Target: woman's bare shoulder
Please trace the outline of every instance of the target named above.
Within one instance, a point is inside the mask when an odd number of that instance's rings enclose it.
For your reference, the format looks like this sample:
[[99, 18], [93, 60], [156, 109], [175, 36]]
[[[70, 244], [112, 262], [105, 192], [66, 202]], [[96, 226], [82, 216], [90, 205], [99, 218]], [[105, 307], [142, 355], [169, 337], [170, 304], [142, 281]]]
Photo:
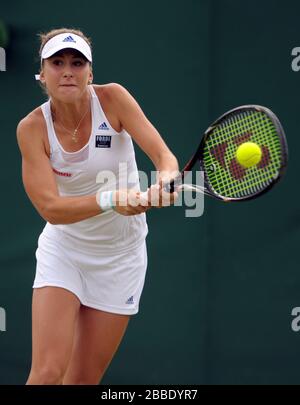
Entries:
[[28, 131], [32, 132], [41, 129], [43, 129], [45, 125], [43, 114], [41, 108], [42, 107], [37, 107], [36, 109], [30, 112], [30, 113], [20, 120], [17, 127], [17, 133], [24, 133]]
[[121, 85], [117, 83], [109, 83], [107, 84], [97, 85], [93, 85], [93, 87], [98, 97], [104, 100], [108, 101], [113, 99], [120, 94], [121, 94], [128, 91]]
[[25, 143], [37, 143], [44, 144], [46, 151], [48, 148], [46, 143], [45, 145], [45, 140], [47, 132], [47, 128], [41, 108], [42, 107], [38, 107], [19, 121], [17, 128], [17, 139], [20, 146]]

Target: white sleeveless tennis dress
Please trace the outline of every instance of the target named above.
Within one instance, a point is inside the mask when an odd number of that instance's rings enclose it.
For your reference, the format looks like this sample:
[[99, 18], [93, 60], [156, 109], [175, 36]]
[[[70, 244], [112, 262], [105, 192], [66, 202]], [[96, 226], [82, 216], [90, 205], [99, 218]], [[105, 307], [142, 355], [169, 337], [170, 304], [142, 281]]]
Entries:
[[[39, 238], [36, 254], [37, 264], [33, 288], [52, 286], [64, 288], [74, 293], [84, 305], [108, 312], [122, 314], [134, 314], [138, 312], [139, 302], [143, 287], [147, 265], [146, 237], [148, 230], [145, 214], [130, 216], [123, 216], [112, 210], [76, 223], [59, 225], [46, 224]], [[47, 127], [50, 149], [50, 160], [61, 196], [76, 196], [96, 194], [98, 190], [111, 190], [119, 187], [139, 189], [139, 178], [132, 139], [125, 129], [119, 133], [112, 128], [103, 111], [98, 98], [92, 86], [88, 86], [91, 94], [92, 130], [88, 143], [79, 151], [71, 153], [64, 150], [56, 137], [50, 109], [50, 100], [41, 106]]]

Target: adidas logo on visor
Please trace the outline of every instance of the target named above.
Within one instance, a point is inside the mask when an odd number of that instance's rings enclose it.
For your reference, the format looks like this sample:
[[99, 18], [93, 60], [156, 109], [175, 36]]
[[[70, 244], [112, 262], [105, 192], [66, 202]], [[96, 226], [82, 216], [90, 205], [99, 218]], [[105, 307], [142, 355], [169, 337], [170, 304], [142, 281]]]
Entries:
[[72, 36], [68, 36], [62, 41], [65, 42], [72, 42], [76, 43], [76, 42], [73, 38]]

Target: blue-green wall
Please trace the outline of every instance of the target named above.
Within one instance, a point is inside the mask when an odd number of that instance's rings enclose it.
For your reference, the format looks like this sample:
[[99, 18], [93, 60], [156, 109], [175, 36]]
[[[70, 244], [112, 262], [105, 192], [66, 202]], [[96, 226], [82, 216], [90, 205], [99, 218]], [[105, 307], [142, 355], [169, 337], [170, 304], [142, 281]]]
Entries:
[[[183, 207], [149, 211], [148, 218], [150, 231], [148, 239], [149, 267], [139, 315], [133, 318], [123, 342], [103, 381], [108, 384], [212, 384], [299, 383], [300, 336], [291, 329], [291, 309], [300, 305], [300, 282], [298, 252], [300, 221], [297, 197], [298, 176], [300, 163], [295, 152], [300, 145], [299, 135], [300, 117], [297, 97], [300, 74], [291, 70], [291, 50], [300, 44], [299, 14], [300, 4], [296, 1], [260, 1], [216, 0], [88, 1], [83, 9], [81, 1], [73, 0], [72, 5], [54, 0], [50, 3], [14, 1], [1, 4], [0, 17], [10, 28], [10, 43], [7, 49], [7, 72], [0, 72], [0, 124], [1, 148], [0, 171], [1, 192], [0, 273], [0, 307], [6, 308], [7, 332], [0, 332], [0, 384], [23, 384], [30, 367], [31, 345], [31, 287], [35, 269], [34, 251], [43, 223], [25, 195], [21, 180], [21, 161], [15, 138], [16, 123], [32, 109], [44, 101], [44, 97], [33, 76], [38, 71], [38, 32], [61, 26], [80, 28], [93, 39], [95, 83], [119, 82], [130, 90], [183, 165], [197, 144], [202, 133], [212, 120], [227, 110], [241, 104], [253, 103], [267, 105], [279, 116], [286, 131], [290, 149], [290, 165], [283, 183], [262, 198], [248, 203], [228, 205], [205, 199], [205, 214], [199, 218], [185, 218]], [[139, 169], [151, 171], [152, 165], [137, 147]]]

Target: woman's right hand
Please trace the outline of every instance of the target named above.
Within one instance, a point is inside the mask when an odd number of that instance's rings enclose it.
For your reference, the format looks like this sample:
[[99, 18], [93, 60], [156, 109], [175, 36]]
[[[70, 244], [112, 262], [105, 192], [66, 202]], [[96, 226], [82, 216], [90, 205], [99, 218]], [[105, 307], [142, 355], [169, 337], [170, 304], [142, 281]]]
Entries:
[[151, 208], [150, 203], [145, 203], [145, 200], [142, 200], [138, 197], [140, 196], [140, 192], [133, 189], [128, 190], [127, 188], [122, 190], [117, 190], [113, 196], [114, 206], [114, 210], [121, 215], [128, 216], [141, 214], [145, 212]]

